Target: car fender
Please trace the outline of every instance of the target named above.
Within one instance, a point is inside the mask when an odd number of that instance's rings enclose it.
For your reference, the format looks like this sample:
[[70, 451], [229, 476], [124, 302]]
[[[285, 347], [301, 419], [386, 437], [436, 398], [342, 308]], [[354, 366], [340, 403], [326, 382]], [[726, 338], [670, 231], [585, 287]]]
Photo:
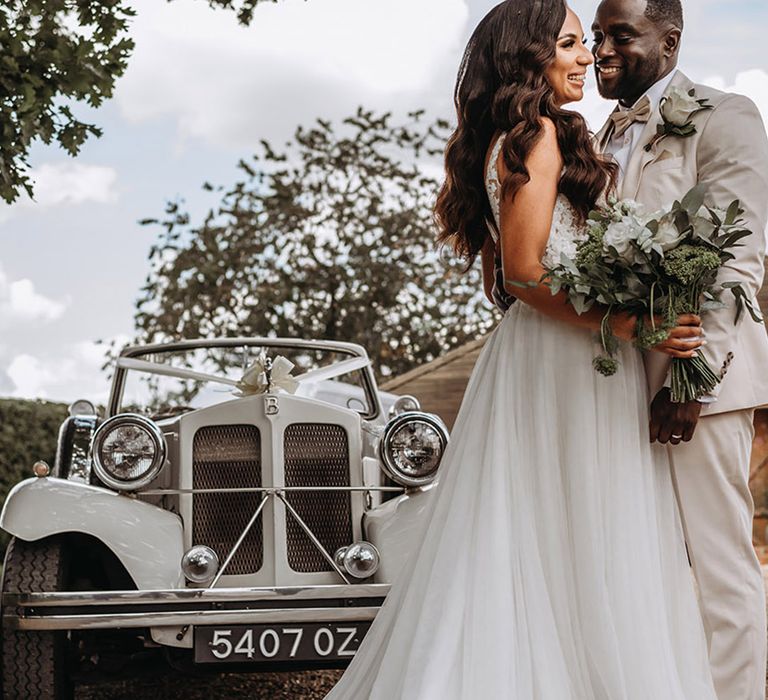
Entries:
[[124, 496], [109, 490], [59, 478], [30, 478], [17, 484], [8, 495], [0, 515], [0, 528], [21, 539], [32, 541], [53, 535], [74, 532], [90, 535], [104, 543], [120, 560], [139, 589], [169, 589], [183, 587], [184, 581], [180, 566], [183, 550], [183, 530], [181, 520], [177, 515], [133, 498]]
[[364, 530], [367, 540], [376, 546], [381, 556], [380, 565], [375, 575], [375, 582], [380, 583], [392, 583], [407, 560], [416, 541], [414, 537], [414, 529], [424, 525], [425, 510], [434, 494], [432, 485], [427, 487], [410, 490], [399, 496], [386, 501], [381, 505], [366, 512], [364, 519]]

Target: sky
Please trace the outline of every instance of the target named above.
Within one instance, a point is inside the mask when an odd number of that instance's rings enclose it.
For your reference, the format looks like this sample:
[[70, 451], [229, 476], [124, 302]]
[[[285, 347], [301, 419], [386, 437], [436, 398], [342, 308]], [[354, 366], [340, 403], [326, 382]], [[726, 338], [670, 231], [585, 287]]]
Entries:
[[[451, 95], [460, 56], [473, 27], [495, 3], [481, 0], [294, 0], [259, 6], [251, 27], [238, 26], [233, 13], [211, 10], [203, 0], [134, 0], [137, 16], [130, 29], [137, 46], [125, 75], [118, 82], [114, 98], [97, 111], [78, 108], [77, 115], [94, 121], [105, 130], [103, 138], [90, 140], [75, 160], [54, 147], [36, 146], [31, 153], [36, 199], [0, 207], [0, 396], [70, 401], [80, 397], [103, 402], [110, 388], [101, 369], [105, 351], [96, 341], [126, 342], [132, 336], [134, 303], [149, 270], [148, 252], [158, 232], [137, 222], [161, 215], [166, 201], [183, 197], [193, 215], [202, 216], [217, 200], [200, 186], [206, 181], [226, 186], [236, 180], [238, 160], [253, 153], [262, 138], [278, 145], [289, 139], [296, 126], [321, 117], [337, 121], [354, 112], [358, 105], [399, 115], [423, 107], [432, 115], [451, 118]], [[768, 123], [768, 69], [763, 32], [768, 23], [767, 0], [684, 0], [686, 23], [680, 67], [694, 80], [752, 97]], [[612, 106], [598, 96], [591, 75], [583, 102], [573, 106], [584, 113], [593, 129], [599, 128]], [[589, 33], [596, 1], [574, 0], [571, 4]]]

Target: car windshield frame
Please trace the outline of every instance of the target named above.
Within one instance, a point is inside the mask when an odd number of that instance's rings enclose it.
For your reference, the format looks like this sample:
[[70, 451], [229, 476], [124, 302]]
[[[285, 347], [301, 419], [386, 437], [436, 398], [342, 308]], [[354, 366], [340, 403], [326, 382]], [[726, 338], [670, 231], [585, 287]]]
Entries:
[[[282, 338], [238, 337], [238, 338], [182, 340], [148, 345], [128, 346], [120, 354], [119, 358], [138, 358], [147, 355], [190, 351], [211, 348], [228, 348], [242, 346], [269, 349], [292, 348], [331, 352], [346, 355], [350, 358], [369, 358], [363, 347], [355, 344], [339, 341], [315, 340], [302, 340]], [[382, 413], [377, 387], [370, 363], [359, 370], [363, 389], [366, 396], [368, 412], [357, 412], [364, 420], [374, 420]], [[129, 371], [136, 371], [116, 365], [112, 381], [106, 417], [111, 417], [123, 412], [120, 408]]]

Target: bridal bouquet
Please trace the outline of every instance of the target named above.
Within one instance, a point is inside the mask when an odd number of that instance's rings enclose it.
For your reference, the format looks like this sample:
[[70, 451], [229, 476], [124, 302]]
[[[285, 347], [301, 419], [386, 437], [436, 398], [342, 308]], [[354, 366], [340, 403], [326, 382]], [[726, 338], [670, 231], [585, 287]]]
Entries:
[[[563, 254], [558, 265], [548, 270], [543, 280], [554, 294], [563, 289], [576, 311], [581, 314], [596, 303], [608, 306], [599, 333], [603, 353], [592, 361], [595, 369], [606, 376], [614, 375], [618, 365], [615, 358], [618, 342], [611, 332], [610, 317], [615, 312], [629, 312], [639, 317], [635, 344], [642, 349], [648, 349], [665, 340], [679, 315], [726, 306], [719, 298], [726, 289], [736, 298], [736, 323], [745, 309], [757, 323], [763, 321], [738, 282], [716, 282], [720, 267], [735, 256], [729, 251], [752, 232], [743, 228], [742, 210], [737, 199], [725, 211], [704, 206], [704, 188], [698, 185], [667, 210], [648, 214], [633, 200], [610, 200], [606, 206], [590, 213], [587, 224], [587, 236], [579, 242], [573, 259]], [[720, 380], [699, 349], [693, 358], [673, 358], [671, 368], [671, 395], [674, 402], [687, 402], [710, 392]]]

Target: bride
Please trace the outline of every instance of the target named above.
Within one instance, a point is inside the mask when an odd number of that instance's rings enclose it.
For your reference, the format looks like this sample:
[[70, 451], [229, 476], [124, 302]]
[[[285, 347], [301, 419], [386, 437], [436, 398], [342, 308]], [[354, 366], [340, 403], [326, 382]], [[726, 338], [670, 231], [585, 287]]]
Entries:
[[[446, 180], [436, 204], [441, 238], [470, 262], [481, 254], [487, 294], [493, 285], [495, 256], [502, 264], [495, 296], [513, 301], [483, 349], [469, 383], [418, 543], [352, 662], [326, 700], [715, 700], [704, 639], [665, 452], [649, 442], [646, 384], [641, 357], [628, 341], [621, 343], [619, 373], [607, 379], [593, 371], [594, 337], [603, 313], [598, 308], [581, 316], [545, 286], [522, 287], [503, 280], [539, 281], [545, 263], [556, 261], [583, 234], [585, 215], [612, 184], [616, 170], [593, 152], [584, 119], [560, 106], [582, 98], [584, 78], [593, 59], [583, 43], [580, 21], [560, 0], [506, 0], [493, 9], [476, 28], [464, 55], [455, 95], [459, 124], [446, 150]], [[690, 356], [701, 343], [698, 317], [681, 317], [669, 340], [655, 349], [677, 357]], [[624, 342], [632, 339], [635, 319], [618, 316], [612, 330]]]

